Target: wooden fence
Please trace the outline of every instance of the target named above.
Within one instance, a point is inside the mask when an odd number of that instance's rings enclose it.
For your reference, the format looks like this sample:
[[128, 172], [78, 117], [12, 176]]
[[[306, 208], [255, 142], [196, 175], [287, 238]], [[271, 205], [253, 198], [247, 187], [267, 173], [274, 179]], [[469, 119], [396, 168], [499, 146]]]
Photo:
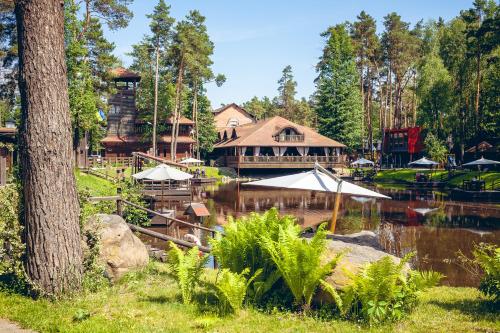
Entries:
[[[131, 224], [127, 223], [132, 230], [151, 237], [166, 241], [171, 241], [179, 246], [191, 248], [197, 245], [196, 244], [180, 239], [179, 226], [184, 226], [204, 231], [210, 233], [211, 237], [215, 237], [220, 231], [170, 217], [155, 211], [123, 199], [121, 196], [109, 196], [105, 197], [92, 197], [88, 199], [92, 202], [107, 201], [116, 201], [116, 211], [117, 215], [123, 216], [123, 207], [126, 205], [142, 210], [152, 215], [165, 219], [167, 228], [175, 228], [177, 237], [170, 236]], [[199, 250], [205, 253], [210, 253], [210, 248], [205, 246], [198, 246]]]

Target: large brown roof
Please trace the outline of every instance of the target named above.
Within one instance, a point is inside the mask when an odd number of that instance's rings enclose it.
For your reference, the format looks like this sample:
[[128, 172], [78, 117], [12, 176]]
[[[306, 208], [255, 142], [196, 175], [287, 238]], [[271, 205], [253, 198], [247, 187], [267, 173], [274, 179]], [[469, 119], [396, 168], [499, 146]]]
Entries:
[[[316, 132], [312, 129], [308, 127], [299, 125], [279, 116], [276, 116], [268, 119], [259, 121], [254, 124], [249, 124], [229, 129], [225, 129], [219, 133], [222, 139], [226, 131], [228, 140], [217, 143], [214, 148], [254, 146], [269, 146], [322, 147], [346, 147], [345, 145], [322, 135]], [[298, 132], [304, 136], [304, 140], [299, 142], [279, 142], [274, 139], [275, 135], [285, 128], [293, 128]], [[233, 130], [235, 133], [235, 137], [233, 140]]]
[[125, 79], [139, 79], [141, 78], [140, 75], [134, 72], [129, 70], [122, 67], [118, 67], [111, 70], [111, 73], [114, 78]]
[[248, 115], [249, 117], [254, 118], [255, 118], [254, 116], [244, 109], [244, 108], [233, 102], [234, 103], [227, 104], [219, 108], [212, 111], [214, 114], [215, 115], [216, 115], [222, 112], [231, 107], [233, 107]]

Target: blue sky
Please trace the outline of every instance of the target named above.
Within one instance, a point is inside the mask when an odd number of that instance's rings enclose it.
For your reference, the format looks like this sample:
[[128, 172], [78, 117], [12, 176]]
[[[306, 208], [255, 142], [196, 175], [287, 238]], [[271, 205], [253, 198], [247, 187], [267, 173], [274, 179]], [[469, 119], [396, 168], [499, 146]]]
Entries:
[[[197, 9], [207, 18], [206, 22], [210, 36], [215, 45], [213, 72], [226, 74], [227, 80], [223, 87], [208, 86], [208, 95], [214, 108], [230, 102], [242, 103], [255, 96], [276, 96], [277, 82], [285, 65], [292, 65], [297, 84], [298, 97], [307, 97], [314, 92], [315, 65], [323, 47], [323, 40], [319, 35], [329, 26], [347, 21], [353, 21], [362, 9], [377, 19], [378, 32], [382, 32], [382, 19], [388, 13], [394, 11], [401, 15], [402, 19], [413, 24], [421, 19], [425, 21], [442, 17], [446, 20], [454, 17], [463, 9], [471, 7], [473, 0], [420, 0], [416, 1], [398, 0], [278, 0], [166, 0], [171, 6], [171, 15], [180, 21], [191, 9]], [[116, 44], [115, 53], [127, 66], [131, 61], [125, 54], [131, 50], [131, 45], [138, 42], [144, 34], [149, 33], [148, 20], [145, 15], [151, 12], [158, 0], [135, 0], [131, 7], [134, 17], [127, 28], [116, 31], [105, 31], [107, 38]]]

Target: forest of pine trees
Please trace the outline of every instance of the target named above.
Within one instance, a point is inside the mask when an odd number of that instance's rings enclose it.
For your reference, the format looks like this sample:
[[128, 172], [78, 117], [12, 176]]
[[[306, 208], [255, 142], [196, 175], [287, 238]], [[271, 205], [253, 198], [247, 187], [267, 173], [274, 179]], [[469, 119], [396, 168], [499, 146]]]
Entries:
[[[382, 19], [383, 31], [377, 31], [377, 21], [363, 10], [354, 21], [330, 27], [321, 34], [324, 39], [323, 51], [317, 63], [316, 91], [310, 96], [298, 98], [292, 65], [286, 66], [277, 80], [276, 97], [254, 97], [241, 105], [258, 119], [279, 115], [301, 124], [315, 128], [323, 134], [345, 143], [353, 150], [371, 146], [381, 139], [382, 129], [422, 126], [443, 144], [452, 142], [459, 159], [466, 147], [477, 143], [480, 139], [497, 136], [500, 130], [500, 46], [500, 8], [494, 0], [476, 0], [471, 8], [462, 10], [456, 17], [446, 22], [440, 18], [412, 25], [396, 13], [389, 13]], [[211, 105], [205, 91], [208, 82], [224, 83], [226, 77], [214, 74], [211, 68], [214, 45], [210, 39], [203, 16], [195, 9], [177, 23], [170, 14], [170, 7], [161, 0], [148, 16], [150, 32], [133, 47], [131, 68], [142, 76], [137, 102], [141, 118], [157, 125], [144, 134], [148, 140], [153, 136], [153, 129], [162, 132], [165, 125], [157, 120], [172, 115], [174, 120], [184, 115], [196, 121], [194, 138], [198, 143], [197, 155], [211, 151], [216, 135], [212, 120]], [[115, 46], [104, 38], [102, 26], [106, 24], [110, 30], [125, 28], [133, 15], [128, 7], [132, 0], [87, 0], [80, 2], [66, 0], [65, 37], [70, 105], [72, 114], [74, 146], [87, 132], [92, 150], [98, 148], [105, 124], [99, 116], [99, 111], [106, 113], [106, 98], [112, 91], [108, 70], [120, 64], [113, 54]], [[0, 54], [3, 76], [0, 93], [0, 124], [5, 118], [19, 118], [19, 99], [17, 91], [17, 40], [12, 1], [2, 1], [0, 7]], [[174, 121], [172, 151], [174, 155], [176, 125]], [[206, 126], [197, 126], [202, 121]]]

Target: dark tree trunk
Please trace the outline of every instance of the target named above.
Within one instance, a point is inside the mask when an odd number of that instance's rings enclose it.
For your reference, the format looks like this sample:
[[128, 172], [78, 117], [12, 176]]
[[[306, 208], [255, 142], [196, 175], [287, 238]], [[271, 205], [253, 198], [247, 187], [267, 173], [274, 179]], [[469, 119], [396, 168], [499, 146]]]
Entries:
[[23, 186], [26, 253], [25, 267], [28, 276], [35, 290], [42, 294], [57, 296], [80, 287], [82, 276], [82, 251], [80, 242], [79, 209], [73, 170], [71, 123], [70, 119], [64, 45], [64, 17], [63, 0], [19, 0], [16, 4], [20, 68], [19, 84], [22, 109], [20, 136], [20, 151], [21, 181]]

